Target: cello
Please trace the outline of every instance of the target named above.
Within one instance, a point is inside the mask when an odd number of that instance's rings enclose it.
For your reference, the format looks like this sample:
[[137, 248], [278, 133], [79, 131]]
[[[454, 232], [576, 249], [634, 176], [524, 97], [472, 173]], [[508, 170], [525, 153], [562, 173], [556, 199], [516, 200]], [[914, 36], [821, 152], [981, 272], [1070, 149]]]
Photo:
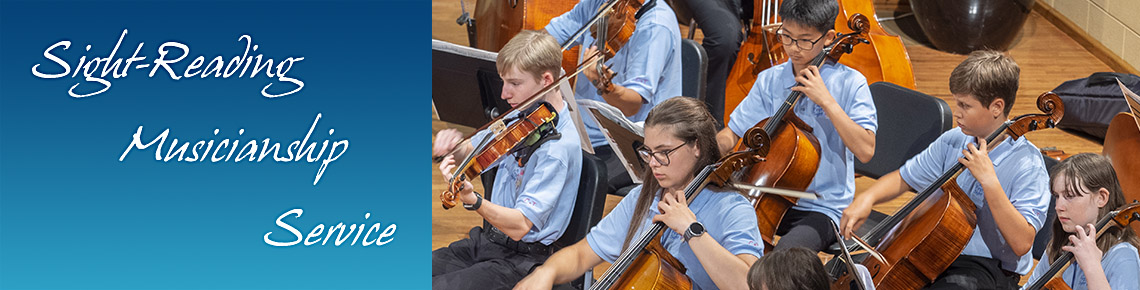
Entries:
[[[1126, 202], [1140, 201], [1140, 178], [1136, 178], [1135, 175], [1126, 175], [1131, 173], [1140, 172], [1140, 160], [1134, 152], [1140, 152], [1140, 118], [1136, 118], [1140, 112], [1140, 97], [1121, 84], [1122, 91], [1129, 106], [1131, 113], [1123, 112], [1114, 117], [1110, 123], [1104, 142], [1102, 154], [1110, 159], [1117, 173], [1121, 188], [1124, 193]], [[1140, 224], [1132, 224], [1133, 231], [1140, 232]]]
[[[667, 227], [661, 222], [655, 222], [651, 228], [630, 241], [629, 245], [611, 265], [596, 283], [591, 285], [590, 290], [621, 289], [692, 289], [692, 283], [684, 273], [686, 269], [678, 260], [666, 251], [660, 242], [661, 235]], [[728, 186], [735, 172], [764, 161], [768, 151], [770, 139], [762, 130], [749, 130], [744, 139], [746, 144], [743, 149], [722, 157], [718, 162], [705, 166], [684, 189], [686, 203], [691, 203], [698, 194], [710, 183], [721, 186]]]
[[[1071, 252], [1064, 252], [1057, 260], [1049, 264], [1049, 270], [1033, 284], [1027, 285], [1025, 289], [1030, 290], [1039, 290], [1043, 289], [1056, 290], [1071, 290], [1071, 287], [1064, 282], [1063, 278], [1056, 275], [1070, 265], [1071, 260], [1075, 257]], [[1095, 226], [1097, 230], [1097, 239], [1110, 228], [1119, 227], [1128, 227], [1131, 222], [1140, 221], [1140, 203], [1133, 202], [1125, 205], [1120, 208], [1110, 212], [1100, 219]]]
[[[770, 151], [776, 153], [766, 162], [760, 163], [747, 169], [740, 178], [740, 182], [769, 187], [803, 190], [809, 186], [818, 168], [820, 160], [820, 146], [815, 136], [810, 133], [814, 130], [794, 114], [793, 108], [804, 94], [798, 91], [792, 91], [774, 115], [761, 121], [747, 131], [762, 130], [773, 140]], [[750, 191], [749, 196], [756, 211], [760, 232], [765, 244], [765, 249], [770, 249], [775, 245], [774, 238], [776, 230], [786, 211], [797, 202], [797, 198]], [[825, 61], [835, 61], [844, 54], [852, 51], [854, 45], [866, 41], [862, 37], [868, 30], [867, 18], [861, 15], [854, 15], [848, 26], [859, 33], [842, 34], [829, 46], [824, 48], [817, 56], [810, 61], [809, 65], [819, 66]], [[739, 152], [745, 145], [743, 137], [734, 149]]]
[[[956, 179], [966, 168], [963, 164], [957, 163], [896, 212], [880, 223], [862, 239], [866, 244], [873, 245], [880, 258], [867, 259], [862, 262], [870, 272], [876, 289], [917, 289], [929, 284], [956, 259], [969, 241], [976, 225], [976, 206], [958, 185]], [[1060, 98], [1055, 94], [1048, 92], [1038, 97], [1037, 106], [1044, 114], [1026, 114], [1005, 122], [985, 139], [991, 150], [1008, 138], [1017, 139], [1029, 132], [1044, 128], [1053, 128], [1064, 116], [1064, 106]], [[833, 289], [840, 289], [854, 279], [853, 273], [846, 273], [834, 263], [829, 263], [831, 277], [839, 278], [833, 284]]]
[[[867, 79], [867, 84], [885, 80], [911, 89], [915, 88], [915, 80], [911, 63], [905, 47], [900, 38], [885, 31], [876, 19], [873, 4], [868, 0], [839, 0], [839, 14], [836, 20], [835, 31], [841, 33], [847, 33], [859, 30], [849, 29], [847, 23], [858, 14], [869, 15], [869, 32], [866, 37], [871, 48], [853, 52], [838, 62], [861, 72]], [[788, 60], [783, 48], [777, 37], [776, 31], [781, 25], [778, 15], [779, 0], [758, 0], [753, 10], [753, 18], [746, 37], [726, 81], [724, 119], [726, 125], [735, 107], [746, 97], [754, 84], [758, 73]]]

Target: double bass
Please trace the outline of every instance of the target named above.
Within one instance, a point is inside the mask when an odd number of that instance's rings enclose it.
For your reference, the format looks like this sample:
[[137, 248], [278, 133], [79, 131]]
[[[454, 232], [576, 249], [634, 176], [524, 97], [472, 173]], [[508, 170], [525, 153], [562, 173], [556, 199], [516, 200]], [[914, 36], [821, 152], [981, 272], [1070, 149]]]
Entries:
[[[541, 30], [555, 17], [571, 10], [580, 1], [574, 0], [486, 0], [477, 1], [473, 18], [466, 17], [466, 11], [460, 18], [458, 22], [467, 25], [469, 41], [472, 47], [494, 52], [498, 51], [512, 38], [522, 30]], [[563, 51], [563, 57], [562, 66], [564, 70], [570, 71], [577, 67], [579, 49], [575, 49]]]
[[[758, 123], [747, 131], [762, 130], [772, 139], [770, 152], [775, 153], [767, 161], [750, 167], [740, 178], [740, 182], [761, 186], [800, 190], [806, 189], [810, 184], [817, 171], [820, 160], [820, 145], [815, 136], [811, 134], [813, 129], [796, 116], [792, 109], [804, 94], [798, 91], [792, 91], [774, 115]], [[775, 231], [786, 211], [797, 202], [796, 198], [752, 191], [749, 194], [756, 212], [760, 232], [765, 244], [765, 249], [771, 249], [774, 244]], [[869, 29], [867, 18], [861, 15], [855, 15], [848, 25], [858, 33], [842, 34], [828, 47], [826, 47], [808, 64], [818, 66], [829, 60], [834, 61], [844, 54], [851, 52], [854, 46], [865, 41], [862, 37]], [[744, 148], [746, 137], [736, 144], [735, 150], [739, 151]]]
[[[879, 258], [868, 258], [862, 262], [870, 272], [876, 289], [916, 289], [926, 286], [941, 274], [959, 255], [971, 238], [976, 224], [976, 206], [958, 185], [956, 179], [966, 168], [963, 164], [957, 163], [896, 212], [880, 223], [862, 239], [861, 243], [874, 246]], [[985, 139], [991, 149], [995, 148], [1008, 138], [1016, 139], [1031, 131], [1054, 127], [1064, 115], [1064, 107], [1059, 96], [1050, 92], [1038, 96], [1037, 107], [1045, 114], [1026, 114], [1005, 122]], [[829, 263], [830, 277], [838, 277], [831, 288], [841, 289], [855, 278], [853, 273], [846, 273], [834, 263]]]
[[[905, 47], [899, 37], [886, 32], [876, 19], [874, 7], [870, 0], [839, 0], [839, 14], [836, 20], [835, 30], [839, 33], [851, 33], [859, 30], [849, 29], [847, 23], [857, 15], [869, 15], [867, 39], [868, 48], [852, 52], [850, 56], [845, 57], [839, 62], [860, 72], [866, 77], [868, 83], [883, 81], [894, 83], [911, 89], [915, 88], [915, 80], [911, 63]], [[786, 61], [787, 57], [776, 33], [781, 24], [778, 15], [779, 0], [757, 0], [753, 10], [753, 18], [745, 40], [742, 44], [726, 82], [723, 119], [727, 125], [730, 116], [735, 108], [748, 94], [755, 82], [759, 72]]]
[[[1056, 275], [1069, 266], [1074, 257], [1071, 252], [1064, 252], [1057, 260], [1050, 263], [1047, 272], [1032, 284], [1026, 286], [1026, 290], [1039, 290], [1043, 289], [1054, 290], [1071, 290], [1071, 287], [1064, 282], [1063, 278]], [[1131, 222], [1140, 221], [1140, 203], [1133, 202], [1125, 205], [1120, 208], [1110, 212], [1100, 219], [1095, 226], [1097, 230], [1097, 239], [1110, 228], [1119, 227], [1128, 227]]]

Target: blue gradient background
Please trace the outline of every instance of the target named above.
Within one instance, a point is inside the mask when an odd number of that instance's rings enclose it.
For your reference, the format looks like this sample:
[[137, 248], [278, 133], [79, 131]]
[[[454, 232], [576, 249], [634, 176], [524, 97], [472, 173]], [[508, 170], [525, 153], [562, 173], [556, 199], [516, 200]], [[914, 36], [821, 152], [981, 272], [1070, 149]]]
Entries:
[[[0, 200], [0, 289], [150, 289], [161, 288], [294, 289], [430, 288], [430, 200], [427, 156], [430, 146], [425, 119], [429, 98], [428, 0], [395, 1], [173, 2], [3, 1], [0, 5]], [[112, 87], [102, 94], [80, 99], [69, 97], [66, 90], [84, 78], [41, 79], [32, 75], [30, 67], [40, 63], [43, 71], [58, 72], [59, 66], [42, 56], [45, 49], [61, 40], [72, 40], [71, 49], [55, 52], [73, 67], [80, 56], [106, 57], [124, 29], [130, 29], [116, 57], [128, 58], [142, 41], [144, 63], [154, 63], [160, 43], [173, 40], [190, 46], [189, 56], [172, 67], [183, 70], [196, 56], [232, 58], [246, 49], [237, 37], [248, 33], [265, 58], [305, 57], [287, 74], [306, 83], [301, 92], [271, 100], [260, 95], [263, 86], [279, 82], [266, 76], [172, 80], [163, 70], [148, 78], [149, 70], [130, 69], [127, 78], [111, 79]], [[269, 138], [284, 145], [304, 137], [318, 112], [323, 114], [309, 142], [349, 139], [349, 150], [329, 166], [318, 185], [311, 184], [321, 163], [233, 162], [155, 162], [154, 150], [132, 151], [122, 163], [118, 159], [141, 124], [146, 143], [166, 129], [180, 141]], [[305, 234], [317, 224], [398, 224], [393, 241], [383, 246], [314, 246], [272, 247], [262, 241], [268, 231], [279, 242], [295, 238], [274, 223], [280, 215], [293, 208], [304, 208], [304, 215], [285, 219]]]

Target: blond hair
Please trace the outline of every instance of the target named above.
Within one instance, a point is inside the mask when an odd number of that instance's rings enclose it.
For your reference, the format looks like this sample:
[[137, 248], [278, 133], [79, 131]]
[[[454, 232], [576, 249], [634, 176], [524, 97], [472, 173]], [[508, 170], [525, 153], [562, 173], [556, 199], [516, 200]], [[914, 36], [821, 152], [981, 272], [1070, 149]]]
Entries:
[[496, 66], [500, 73], [516, 68], [537, 78], [541, 78], [543, 73], [549, 72], [553, 77], [558, 78], [560, 74], [562, 56], [561, 49], [554, 37], [548, 34], [530, 30], [523, 30], [511, 39], [498, 53]]
[[1020, 69], [1016, 62], [1010, 57], [1001, 52], [990, 50], [979, 50], [970, 53], [968, 57], [953, 70], [949, 79], [949, 88], [952, 94], [961, 95], [970, 95], [977, 99], [982, 105], [988, 107], [997, 98], [1004, 100], [1004, 114], [1009, 114], [1014, 102], [1019, 84]]

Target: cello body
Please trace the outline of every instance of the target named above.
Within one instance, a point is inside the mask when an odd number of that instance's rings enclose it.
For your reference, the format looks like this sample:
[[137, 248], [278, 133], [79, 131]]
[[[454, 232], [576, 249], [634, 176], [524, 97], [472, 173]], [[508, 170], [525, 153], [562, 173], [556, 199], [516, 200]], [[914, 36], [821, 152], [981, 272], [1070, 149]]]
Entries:
[[[851, 52], [849, 56], [842, 57], [839, 62], [860, 72], [866, 77], [868, 84], [880, 81], [890, 82], [904, 87], [915, 89], [915, 82], [912, 66], [907, 51], [900, 37], [888, 34], [876, 20], [873, 4], [868, 0], [840, 0], [839, 5], [839, 14], [836, 20], [835, 31], [842, 33], [849, 33], [853, 31], [846, 25], [855, 14], [869, 15], [870, 30], [866, 37], [869, 42], [867, 47]], [[767, 68], [787, 61], [787, 57], [775, 33], [779, 26], [779, 22], [764, 23], [758, 19], [773, 19], [779, 3], [769, 3], [767, 13], [761, 10], [766, 6], [758, 2], [767, 2], [779, 0], [758, 0], [754, 10], [753, 23], [750, 27], [748, 34], [739, 51], [737, 57], [726, 82], [724, 119], [726, 125], [732, 111], [748, 94], [756, 80], [757, 74]], [[761, 17], [768, 13], [768, 18]]]
[[659, 241], [660, 235], [656, 239], [642, 250], [642, 254], [637, 257], [627, 271], [610, 289], [631, 289], [687, 290], [693, 288], [690, 279], [684, 274], [685, 268], [679, 261], [665, 250]]
[[[820, 147], [817, 138], [811, 134], [812, 129], [805, 124], [794, 114], [789, 114], [784, 117], [786, 125], [780, 127], [770, 137], [773, 141], [768, 152], [778, 152], [774, 154], [768, 154], [766, 162], [760, 162], [748, 168], [741, 180], [751, 181], [753, 185], [799, 190], [804, 190], [809, 186], [819, 166], [820, 160]], [[766, 251], [770, 251], [775, 245], [774, 238], [776, 230], [787, 210], [796, 204], [796, 198], [772, 194], [762, 193], [749, 196], [756, 213], [759, 230], [764, 241]], [[762, 130], [772, 119], [763, 120], [750, 130]], [[744, 142], [740, 142], [733, 151], [741, 151], [745, 149]]]
[[[1110, 159], [1116, 172], [1126, 202], [1140, 201], [1140, 178], [1135, 177], [1136, 172], [1140, 172], [1140, 157], [1134, 153], [1140, 152], [1140, 128], [1136, 115], [1127, 112], [1119, 114], [1113, 118], [1109, 125], [1105, 140], [1102, 154]], [[1140, 223], [1130, 225], [1135, 232], [1140, 232]]]
[[[863, 263], [869, 271], [876, 289], [919, 289], [929, 284], [936, 278], [957, 258], [971, 238], [977, 219], [975, 214], [976, 206], [957, 185], [955, 177], [941, 187], [941, 194], [933, 196], [924, 201], [900, 223], [896, 225], [878, 247], [882, 255], [887, 261], [869, 258]], [[833, 289], [849, 281], [854, 276], [848, 275], [833, 284]]]

